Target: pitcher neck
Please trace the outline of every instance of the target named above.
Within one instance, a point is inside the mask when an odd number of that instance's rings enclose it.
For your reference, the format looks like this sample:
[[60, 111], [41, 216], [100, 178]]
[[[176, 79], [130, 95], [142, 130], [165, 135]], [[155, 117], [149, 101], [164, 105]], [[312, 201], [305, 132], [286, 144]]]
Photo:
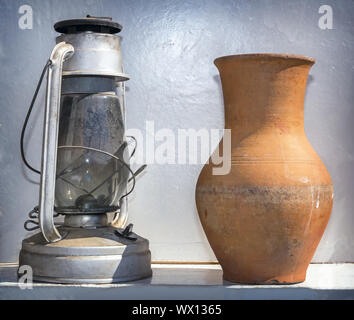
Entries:
[[238, 135], [242, 132], [247, 135], [256, 130], [267, 128], [289, 132], [303, 132], [303, 107], [308, 73], [314, 62], [313, 59], [300, 56], [288, 55], [257, 54], [253, 55], [241, 55], [224, 57], [216, 59], [215, 63], [220, 73], [224, 97], [225, 113], [225, 128], [232, 129], [232, 136]]

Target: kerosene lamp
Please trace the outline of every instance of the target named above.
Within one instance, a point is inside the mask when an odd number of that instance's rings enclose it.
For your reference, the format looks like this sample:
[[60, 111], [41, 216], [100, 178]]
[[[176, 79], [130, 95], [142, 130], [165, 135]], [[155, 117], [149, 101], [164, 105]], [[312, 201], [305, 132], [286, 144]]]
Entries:
[[[21, 137], [21, 154], [26, 165], [41, 175], [39, 205], [30, 212], [30, 219], [24, 225], [28, 231], [39, 227], [41, 232], [33, 235], [23, 241], [19, 261], [19, 265], [28, 265], [32, 267], [34, 281], [62, 283], [108, 283], [134, 280], [151, 276], [151, 258], [148, 241], [133, 232], [131, 224], [125, 226], [127, 219], [127, 197], [134, 188], [136, 176], [143, 170], [144, 166], [133, 172], [130, 166], [129, 138], [125, 134], [125, 81], [130, 78], [124, 73], [120, 48], [120, 38], [116, 35], [123, 27], [110, 18], [86, 16], [86, 18], [61, 21], [54, 25], [55, 30], [61, 34], [43, 71], [25, 121]], [[23, 140], [26, 126], [43, 78], [47, 71], [47, 82], [41, 171], [34, 169], [26, 160], [23, 149]], [[58, 216], [64, 216], [61, 223], [56, 222]]]

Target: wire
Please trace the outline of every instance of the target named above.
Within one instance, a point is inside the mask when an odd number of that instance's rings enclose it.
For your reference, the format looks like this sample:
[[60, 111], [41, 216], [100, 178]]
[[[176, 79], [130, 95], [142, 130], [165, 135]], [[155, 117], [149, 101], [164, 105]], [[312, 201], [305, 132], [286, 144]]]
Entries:
[[39, 80], [34, 94], [29, 108], [22, 128], [20, 144], [21, 150], [21, 156], [24, 163], [30, 170], [38, 174], [41, 174], [41, 172], [30, 165], [26, 159], [25, 153], [24, 150], [24, 140], [26, 128], [33, 108], [43, 80], [44, 76], [47, 71], [47, 70], [52, 63], [53, 62], [49, 59], [44, 67], [41, 75]]
[[[90, 147], [81, 146], [77, 146], [61, 145], [63, 146], [58, 146], [58, 149], [67, 148], [71, 148], [76, 149], [74, 148], [80, 149], [84, 149], [101, 153], [109, 156], [117, 160], [124, 166], [127, 168], [131, 175], [133, 180], [133, 184], [129, 192], [128, 192], [120, 198], [120, 200], [126, 197], [132, 193], [135, 187], [136, 182], [134, 173], [128, 164], [124, 161], [115, 155], [105, 151], [98, 149]], [[96, 187], [88, 193], [92, 194], [97, 188], [101, 186], [101, 183], [100, 185]], [[127, 146], [127, 144], [125, 141], [125, 146]], [[115, 172], [111, 175], [115, 174]]]
[[134, 148], [130, 156], [131, 159], [134, 155], [136, 151], [137, 147], [137, 139], [133, 136], [126, 136], [130, 138], [134, 141]]

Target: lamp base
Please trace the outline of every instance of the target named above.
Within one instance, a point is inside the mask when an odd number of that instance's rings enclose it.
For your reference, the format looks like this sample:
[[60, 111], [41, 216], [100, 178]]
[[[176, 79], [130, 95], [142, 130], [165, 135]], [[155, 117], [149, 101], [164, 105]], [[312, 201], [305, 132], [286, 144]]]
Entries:
[[54, 243], [47, 243], [40, 232], [23, 240], [19, 260], [19, 266], [28, 265], [32, 267], [34, 281], [58, 283], [112, 283], [130, 281], [136, 280], [152, 276], [151, 265], [151, 257], [148, 240], [134, 234], [137, 238], [135, 241], [119, 236], [118, 230], [121, 234], [123, 230], [109, 226], [94, 229], [82, 228], [59, 227], [58, 229], [63, 238], [59, 241]]

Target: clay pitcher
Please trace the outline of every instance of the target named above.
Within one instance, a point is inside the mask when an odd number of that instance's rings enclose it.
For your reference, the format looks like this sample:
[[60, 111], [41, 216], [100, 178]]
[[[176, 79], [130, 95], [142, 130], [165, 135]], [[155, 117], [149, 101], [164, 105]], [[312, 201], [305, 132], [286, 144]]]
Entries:
[[332, 207], [333, 191], [331, 179], [325, 167], [307, 139], [304, 131], [303, 106], [308, 73], [315, 60], [303, 56], [279, 54], [252, 54], [222, 57], [215, 60], [215, 64], [219, 70], [222, 84], [225, 108], [225, 129], [231, 129], [231, 172], [226, 175], [213, 175], [211, 159], [204, 167], [199, 177], [196, 190], [196, 201], [200, 219], [210, 244], [223, 269], [224, 279], [235, 282], [261, 284], [281, 284], [301, 282], [305, 280], [306, 271], [326, 227]]

